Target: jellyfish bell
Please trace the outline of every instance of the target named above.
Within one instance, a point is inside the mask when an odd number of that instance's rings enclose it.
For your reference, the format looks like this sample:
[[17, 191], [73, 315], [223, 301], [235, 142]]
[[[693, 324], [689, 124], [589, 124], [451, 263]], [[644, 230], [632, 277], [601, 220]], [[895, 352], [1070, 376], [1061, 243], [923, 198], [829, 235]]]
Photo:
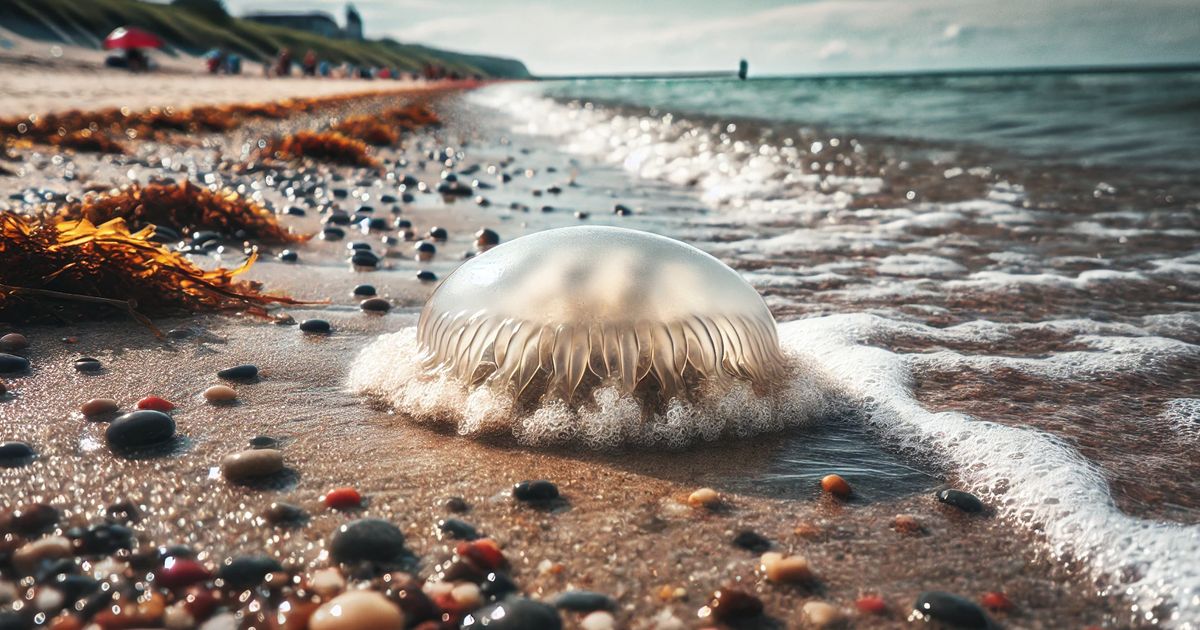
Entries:
[[517, 399], [534, 400], [549, 395], [570, 403], [589, 401], [594, 388], [610, 386], [648, 401], [695, 397], [699, 390], [742, 380], [764, 389], [783, 373], [784, 359], [779, 349], [774, 320], [759, 294], [734, 271], [715, 258], [687, 244], [650, 233], [620, 228], [587, 226], [556, 229], [532, 234], [496, 247], [458, 267], [433, 294], [422, 311], [417, 328], [421, 364], [426, 371], [449, 373], [465, 386], [508, 389]]
[[829, 410], [827, 389], [795, 357], [781, 352], [774, 321], [761, 296], [734, 271], [705, 252], [671, 239], [628, 229], [587, 226], [542, 231], [499, 245], [464, 262], [433, 292], [414, 325], [384, 336], [367, 346], [351, 368], [350, 388], [388, 402], [401, 416], [419, 422], [454, 426], [459, 434], [477, 436], [511, 433], [521, 443], [531, 445], [576, 443], [602, 449], [636, 446], [680, 447], [729, 434], [743, 436], [803, 424]]

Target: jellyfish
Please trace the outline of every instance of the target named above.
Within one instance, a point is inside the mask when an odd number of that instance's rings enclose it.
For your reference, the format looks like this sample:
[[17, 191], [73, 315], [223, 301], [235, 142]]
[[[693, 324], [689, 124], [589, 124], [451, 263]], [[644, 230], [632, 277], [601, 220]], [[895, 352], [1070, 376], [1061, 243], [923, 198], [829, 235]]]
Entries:
[[579, 436], [607, 447], [627, 442], [668, 442], [680, 446], [698, 437], [713, 439], [724, 432], [753, 433], [800, 421], [806, 413], [780, 413], [780, 407], [764, 401], [784, 400], [790, 408], [810, 390], [793, 376], [778, 340], [775, 322], [761, 296], [738, 273], [710, 255], [682, 242], [645, 232], [614, 227], [582, 226], [542, 231], [501, 244], [468, 260], [449, 275], [427, 300], [414, 329], [393, 334], [368, 347], [351, 372], [352, 388], [388, 399], [401, 412], [424, 419], [455, 421], [462, 435], [509, 427], [523, 442], [567, 442]]

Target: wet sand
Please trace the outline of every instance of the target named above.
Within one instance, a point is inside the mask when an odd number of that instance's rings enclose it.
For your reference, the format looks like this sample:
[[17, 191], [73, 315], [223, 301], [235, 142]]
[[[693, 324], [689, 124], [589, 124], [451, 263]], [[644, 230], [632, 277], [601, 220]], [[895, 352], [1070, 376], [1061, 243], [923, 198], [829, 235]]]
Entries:
[[[530, 450], [504, 441], [479, 442], [420, 425], [347, 392], [344, 380], [355, 355], [378, 335], [411, 325], [433, 286], [415, 279], [418, 268], [444, 276], [458, 264], [480, 227], [494, 228], [505, 242], [533, 230], [577, 224], [572, 210], [591, 211], [590, 222], [681, 233], [700, 211], [694, 198], [653, 184], [633, 184], [611, 168], [564, 157], [544, 140], [502, 137], [452, 94], [438, 96], [435, 105], [449, 121], [445, 129], [409, 135], [403, 149], [378, 152], [393, 169], [434, 185], [443, 166], [429, 155], [443, 147], [460, 147], [465, 155], [454, 168], [516, 157], [510, 168], [536, 168], [535, 175], [483, 193], [493, 202], [491, 208], [423, 193], [399, 215], [412, 220], [419, 234], [437, 224], [450, 231], [432, 265], [413, 262], [410, 243], [398, 246], [379, 272], [354, 272], [345, 261], [347, 241], [380, 239], [351, 234], [338, 243], [315, 240], [297, 249], [302, 263], [290, 266], [265, 257], [249, 274], [270, 289], [331, 304], [285, 310], [298, 321], [314, 316], [329, 320], [335, 331], [328, 337], [303, 335], [295, 326], [210, 315], [156, 322], [160, 327], [190, 330], [188, 338], [160, 341], [134, 322], [116, 321], [60, 327], [0, 325], [0, 333], [18, 329], [31, 339], [32, 374], [2, 379], [11, 392], [0, 404], [0, 438], [28, 440], [40, 453], [32, 466], [0, 470], [0, 509], [36, 501], [57, 505], [71, 524], [97, 523], [106, 505], [129, 499], [143, 511], [135, 527], [140, 548], [176, 543], [193, 545], [210, 565], [237, 554], [266, 553], [302, 574], [330, 564], [325, 552], [332, 531], [352, 517], [377, 516], [398, 524], [421, 559], [421, 577], [449, 556], [454, 542], [439, 540], [435, 523], [451, 514], [443, 507], [449, 497], [462, 496], [472, 507], [462, 518], [501, 543], [522, 592], [539, 600], [573, 588], [599, 591], [617, 598], [620, 627], [656, 628], [654, 617], [667, 610], [687, 627], [708, 626], [696, 613], [713, 590], [735, 584], [763, 598], [769, 619], [755, 625], [803, 627], [802, 604], [816, 598], [843, 608], [853, 627], [909, 627], [907, 616], [919, 591], [946, 590], [976, 601], [987, 591], [1004, 591], [1017, 607], [993, 616], [1008, 628], [1127, 627], [1120, 600], [1098, 597], [1089, 578], [1061, 559], [1047, 557], [1035, 534], [991, 516], [968, 516], [936, 503], [932, 490], [955, 479], [933, 477], [929, 489], [881, 487], [850, 477], [862, 495], [845, 503], [821, 495], [815, 483], [798, 481], [782, 491], [761, 481], [780, 456], [779, 444], [804, 437], [804, 431], [701, 446], [677, 453]], [[93, 396], [115, 398], [125, 410], [150, 393], [174, 401], [180, 438], [169, 452], [132, 460], [111, 454], [102, 441], [103, 425], [80, 418], [77, 406]], [[280, 438], [289, 471], [264, 487], [230, 484], [216, 470], [222, 455], [242, 449], [255, 434]], [[807, 556], [819, 579], [811, 588], [770, 584], [757, 572], [758, 554], [731, 545], [734, 535], [748, 528], [772, 540], [778, 550]], [[221, 368], [243, 363], [258, 364], [263, 376], [258, 383], [237, 385], [240, 403], [225, 408], [206, 404], [199, 396]], [[507, 494], [513, 483], [541, 477], [557, 483], [566, 501], [550, 511], [519, 505]], [[336, 168], [345, 179], [331, 186], [371, 192], [370, 200], [339, 202], [348, 211], [365, 202], [387, 217], [379, 194], [396, 194], [396, 185], [367, 171]], [[81, 181], [63, 182], [51, 164], [28, 168], [24, 178], [0, 178], [3, 197], [32, 186], [77, 192]], [[313, 514], [303, 527], [281, 530], [259, 517], [272, 501], [298, 502]], [[351, 484], [367, 498], [364, 509], [348, 514], [324, 509], [319, 500], [326, 491]], [[395, 304], [384, 316], [360, 312], [350, 289], [366, 281]], [[725, 492], [731, 508], [714, 514], [686, 507], [686, 496], [701, 485]], [[91, 155], [74, 159], [94, 179], [119, 181], [125, 167]], [[143, 178], [155, 172], [156, 157], [174, 152], [171, 146], [139, 144], [136, 169]], [[886, 599], [890, 612], [876, 619], [853, 611], [855, 598], [872, 592]], [[892, 531], [891, 520], [899, 513], [913, 514], [925, 530], [916, 536]], [[106, 369], [98, 375], [78, 375], [71, 362], [84, 355], [101, 359]], [[216, 153], [262, 131], [261, 127], [210, 140]], [[317, 231], [319, 217], [309, 203], [310, 217], [280, 219], [304, 232]], [[610, 214], [613, 201], [633, 203], [639, 212], [631, 218]], [[566, 188], [562, 196], [532, 194], [554, 182]], [[266, 191], [268, 204], [305, 205]], [[260, 180], [260, 174], [225, 176], [234, 184]], [[509, 210], [510, 200], [531, 205], [531, 212]], [[838, 417], [810, 430], [837, 430]], [[566, 614], [567, 627], [577, 627], [579, 615]], [[198, 150], [185, 159], [212, 159]], [[564, 186], [574, 172], [578, 189]]]

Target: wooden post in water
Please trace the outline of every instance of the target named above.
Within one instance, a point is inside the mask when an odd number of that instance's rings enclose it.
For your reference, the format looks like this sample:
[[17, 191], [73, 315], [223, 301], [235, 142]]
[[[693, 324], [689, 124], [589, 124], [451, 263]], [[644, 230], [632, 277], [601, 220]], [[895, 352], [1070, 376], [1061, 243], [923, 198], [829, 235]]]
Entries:
[[739, 62], [738, 78], [743, 81], [747, 79], [748, 69], [748, 64], [747, 60], [743, 59]]

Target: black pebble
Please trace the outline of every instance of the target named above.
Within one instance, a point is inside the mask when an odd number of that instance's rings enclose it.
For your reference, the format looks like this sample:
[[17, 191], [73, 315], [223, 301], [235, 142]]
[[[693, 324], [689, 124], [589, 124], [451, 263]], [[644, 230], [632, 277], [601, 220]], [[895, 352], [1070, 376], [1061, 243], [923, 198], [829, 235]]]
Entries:
[[444, 228], [435, 226], [431, 228], [428, 233], [429, 238], [439, 241], [443, 241], [447, 240], [448, 236], [448, 231]]
[[118, 417], [109, 424], [105, 434], [107, 443], [114, 448], [132, 448], [157, 444], [170, 440], [175, 434], [175, 423], [171, 416], [159, 411], [151, 410], [137, 410]]
[[238, 590], [245, 590], [256, 586], [262, 583], [268, 574], [280, 571], [284, 568], [277, 560], [264, 556], [240, 556], [232, 559], [227, 559], [217, 572], [217, 577], [224, 581], [226, 585]]
[[380, 261], [379, 257], [368, 251], [362, 251], [358, 251], [352, 256], [351, 261], [352, 265], [359, 267], [375, 268]]
[[417, 279], [422, 282], [434, 282], [438, 279], [435, 273], [431, 271], [425, 270], [421, 270], [416, 274]]
[[135, 523], [141, 520], [141, 511], [136, 504], [128, 500], [123, 500], [105, 507], [105, 518], [114, 523], [121, 523], [128, 524]]
[[977, 497], [970, 493], [963, 491], [951, 489], [946, 489], [937, 493], [937, 499], [941, 502], [955, 507], [967, 513], [981, 513], [984, 509], [984, 505]]
[[100, 361], [91, 357], [83, 357], [78, 359], [74, 362], [74, 366], [77, 371], [87, 373], [92, 373], [100, 371], [103, 367]]
[[420, 241], [415, 245], [415, 249], [417, 252], [433, 254], [436, 253], [436, 246], [428, 241]]
[[985, 629], [990, 627], [989, 619], [982, 609], [970, 600], [953, 594], [935, 591], [921, 593], [914, 605], [914, 610], [927, 617], [958, 628], [974, 628]]
[[375, 287], [373, 285], [365, 284], [359, 284], [353, 290], [353, 295], [366, 297], [373, 296], [377, 294]]
[[371, 251], [371, 246], [369, 243], [360, 241], [355, 241], [347, 244], [347, 249], [354, 251]]
[[461, 625], [461, 629], [514, 630], [561, 630], [562, 622], [558, 612], [551, 606], [528, 599], [517, 597], [510, 597], [484, 607], [466, 616]]
[[441, 532], [452, 538], [466, 540], [475, 540], [479, 538], [477, 530], [471, 525], [459, 519], [453, 518], [449, 518], [438, 521], [438, 527]]
[[448, 511], [456, 513], [463, 513], [469, 510], [470, 508], [469, 504], [461, 497], [451, 497], [445, 501], [445, 507]]
[[42, 503], [37, 503], [20, 506], [11, 512], [13, 526], [16, 531], [26, 536], [32, 536], [47, 531], [58, 523], [60, 515], [55, 507]]
[[632, 214], [632, 209], [627, 206], [623, 204], [616, 204], [614, 208], [614, 214], [621, 216], [626, 216]]
[[219, 370], [216, 375], [220, 378], [228, 380], [249, 380], [258, 377], [258, 368], [250, 363]]
[[27, 443], [19, 441], [6, 441], [0, 443], [0, 467], [7, 468], [15, 468], [24, 466], [32, 462], [36, 456], [34, 449]]
[[306, 211], [302, 208], [295, 206], [290, 206], [286, 208], [285, 213], [292, 216], [306, 216]]
[[84, 554], [110, 554], [123, 549], [127, 550], [132, 548], [133, 540], [133, 531], [123, 525], [108, 523], [102, 523], [84, 530], [76, 528], [68, 531], [68, 536], [75, 539], [77, 548]]
[[381, 217], [376, 217], [369, 220], [365, 225], [366, 229], [370, 231], [389, 231], [391, 228], [387, 220]]
[[391, 306], [389, 302], [382, 298], [375, 297], [364, 300], [360, 303], [360, 307], [363, 311], [376, 312], [385, 312], [389, 310]]
[[269, 436], [259, 435], [250, 439], [249, 444], [252, 449], [275, 449], [279, 447], [280, 443], [278, 439]]
[[412, 228], [412, 222], [407, 219], [395, 219], [394, 226], [399, 229], [408, 228]]
[[295, 251], [289, 250], [284, 250], [278, 255], [278, 259], [282, 262], [293, 263], [298, 261], [298, 255]]
[[398, 200], [396, 197], [390, 194], [381, 195], [380, 200], [381, 203], [394, 203]]
[[546, 480], [532, 480], [530, 481], [523, 481], [515, 485], [512, 492], [515, 499], [522, 501], [529, 502], [548, 501], [556, 499], [560, 496], [557, 486], [551, 482]]
[[309, 515], [305, 509], [296, 505], [284, 502], [274, 502], [265, 510], [264, 515], [268, 522], [275, 524], [292, 524], [299, 523], [307, 519]]
[[757, 553], [763, 553], [769, 550], [772, 546], [772, 542], [768, 539], [757, 533], [750, 530], [744, 530], [735, 535], [732, 541], [734, 546]]
[[322, 239], [332, 241], [340, 240], [345, 237], [345, 232], [343, 229], [335, 227], [327, 227], [322, 232]]
[[506, 573], [500, 572], [490, 572], [480, 583], [480, 588], [481, 592], [488, 601], [494, 601], [505, 597], [518, 591], [518, 587], [515, 583]]
[[327, 334], [331, 332], [331, 326], [326, 320], [318, 319], [310, 319], [302, 321], [299, 327], [300, 330], [307, 333], [312, 333]]
[[610, 596], [596, 592], [579, 590], [565, 592], [554, 598], [552, 603], [557, 608], [579, 612], [590, 612], [598, 610], [614, 610], [618, 603]]
[[406, 563], [412, 558], [405, 545], [405, 538], [401, 530], [391, 523], [381, 519], [368, 518], [358, 520], [342, 525], [334, 535], [330, 545], [330, 556], [337, 562], [347, 564], [367, 563], [377, 565], [388, 566]]

